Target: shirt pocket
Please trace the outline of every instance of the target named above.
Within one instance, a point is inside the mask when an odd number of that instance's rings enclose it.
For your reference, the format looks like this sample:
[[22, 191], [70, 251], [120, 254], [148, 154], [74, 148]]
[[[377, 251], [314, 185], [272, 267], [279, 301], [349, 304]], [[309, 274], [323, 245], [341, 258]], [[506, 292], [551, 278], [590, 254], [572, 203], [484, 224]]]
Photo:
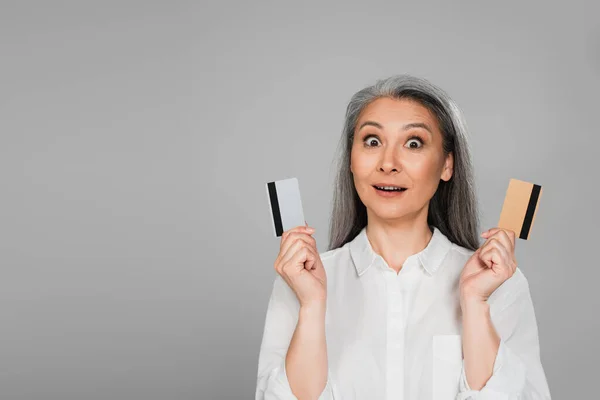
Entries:
[[455, 399], [459, 391], [459, 384], [462, 371], [462, 340], [461, 335], [434, 335], [432, 347], [433, 351], [432, 376], [432, 400], [451, 400]]

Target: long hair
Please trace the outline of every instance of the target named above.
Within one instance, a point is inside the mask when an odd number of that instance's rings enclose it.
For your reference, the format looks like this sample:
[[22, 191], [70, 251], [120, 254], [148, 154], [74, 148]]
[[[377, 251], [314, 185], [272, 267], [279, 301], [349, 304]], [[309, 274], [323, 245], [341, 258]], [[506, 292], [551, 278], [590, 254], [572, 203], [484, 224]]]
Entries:
[[332, 216], [330, 221], [328, 250], [335, 249], [354, 239], [367, 224], [367, 211], [356, 190], [350, 168], [350, 158], [355, 129], [359, 115], [364, 108], [378, 98], [410, 99], [418, 102], [429, 110], [437, 119], [443, 138], [443, 148], [445, 155], [453, 151], [454, 164], [452, 177], [447, 181], [440, 180], [438, 188], [430, 200], [427, 219], [429, 225], [437, 227], [451, 242], [474, 251], [479, 247], [479, 214], [475, 191], [473, 170], [468, 139], [467, 127], [463, 115], [456, 103], [441, 89], [425, 79], [405, 74], [401, 74], [377, 81], [374, 85], [364, 88], [353, 95], [347, 107], [342, 135], [338, 147], [341, 151], [337, 164], [332, 205]]

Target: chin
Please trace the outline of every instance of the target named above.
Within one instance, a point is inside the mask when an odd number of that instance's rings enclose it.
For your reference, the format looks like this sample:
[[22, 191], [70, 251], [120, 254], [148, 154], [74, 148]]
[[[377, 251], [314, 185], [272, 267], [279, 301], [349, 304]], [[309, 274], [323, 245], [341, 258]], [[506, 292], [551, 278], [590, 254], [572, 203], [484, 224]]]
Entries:
[[378, 204], [374, 207], [371, 207], [370, 211], [380, 219], [388, 219], [392, 220], [402, 218], [411, 213], [406, 207], [392, 204], [384, 205]]

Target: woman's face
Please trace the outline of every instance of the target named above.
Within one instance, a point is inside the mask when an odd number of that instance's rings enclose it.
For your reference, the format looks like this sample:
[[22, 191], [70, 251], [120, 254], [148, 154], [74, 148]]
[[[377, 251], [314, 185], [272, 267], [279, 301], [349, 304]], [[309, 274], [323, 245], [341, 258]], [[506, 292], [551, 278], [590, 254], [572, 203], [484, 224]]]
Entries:
[[[440, 179], [447, 181], [452, 177], [453, 155], [444, 156], [442, 144], [442, 136], [435, 117], [428, 109], [414, 100], [404, 99], [379, 98], [367, 106], [359, 116], [354, 135], [351, 153], [351, 169], [358, 194], [368, 211], [368, 217], [375, 216], [382, 219], [395, 219], [418, 215], [429, 202], [437, 189]], [[381, 183], [408, 188], [403, 192], [389, 197], [379, 191], [373, 186]]]

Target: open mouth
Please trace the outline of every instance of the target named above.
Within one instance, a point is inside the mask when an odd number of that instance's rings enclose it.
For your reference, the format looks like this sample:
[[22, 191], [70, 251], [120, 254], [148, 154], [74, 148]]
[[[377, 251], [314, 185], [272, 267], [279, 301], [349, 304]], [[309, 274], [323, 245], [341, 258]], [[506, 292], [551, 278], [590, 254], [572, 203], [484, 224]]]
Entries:
[[401, 187], [395, 188], [387, 188], [375, 186], [373, 186], [376, 190], [384, 192], [402, 192], [406, 190], [406, 188], [399, 188]]

